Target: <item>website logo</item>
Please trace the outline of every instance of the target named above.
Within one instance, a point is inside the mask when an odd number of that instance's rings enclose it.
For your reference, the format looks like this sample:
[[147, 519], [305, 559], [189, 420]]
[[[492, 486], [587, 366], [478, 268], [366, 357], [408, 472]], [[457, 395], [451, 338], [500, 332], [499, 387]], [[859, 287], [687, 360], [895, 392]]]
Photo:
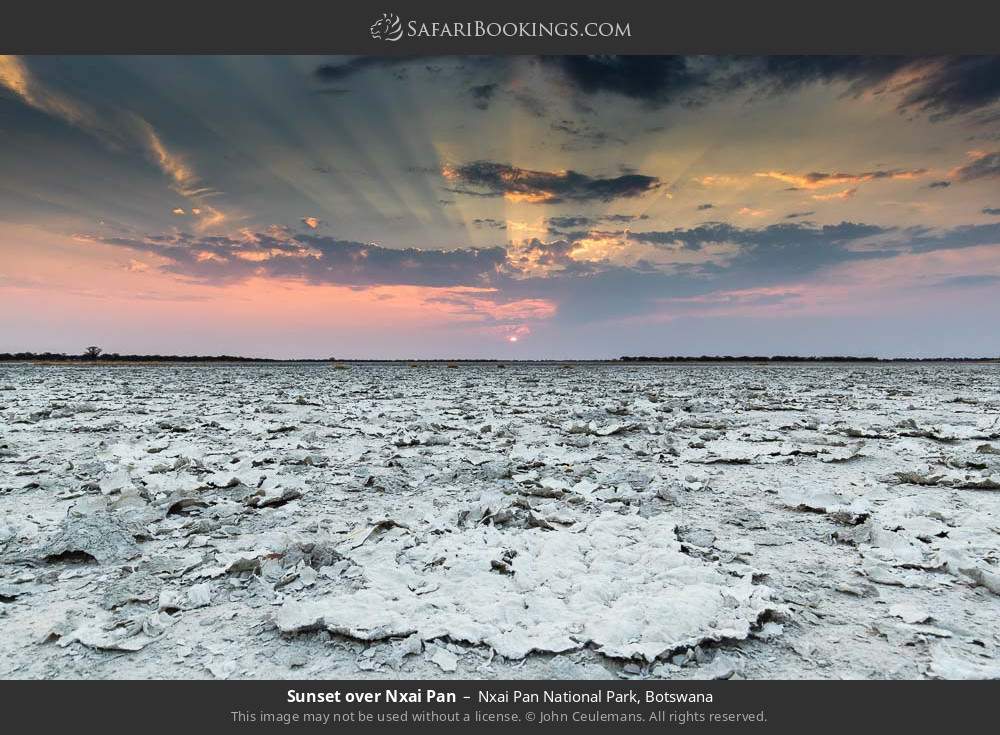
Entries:
[[373, 39], [393, 42], [399, 40], [403, 34], [403, 29], [401, 21], [398, 15], [391, 13], [383, 13], [381, 18], [370, 27], [370, 34]]
[[382, 13], [381, 17], [369, 27], [371, 38], [380, 41], [396, 42], [405, 37], [409, 39], [436, 38], [631, 38], [631, 28], [629, 21], [532, 21], [502, 22], [478, 20], [444, 21], [425, 21], [411, 19], [404, 25], [396, 13]]

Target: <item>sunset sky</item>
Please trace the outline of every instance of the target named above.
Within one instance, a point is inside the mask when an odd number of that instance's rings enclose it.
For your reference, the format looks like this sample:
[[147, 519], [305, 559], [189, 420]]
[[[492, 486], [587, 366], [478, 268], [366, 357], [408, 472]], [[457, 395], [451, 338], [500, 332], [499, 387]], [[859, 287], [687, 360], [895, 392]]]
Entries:
[[273, 357], [445, 357], [552, 358], [719, 354], [1000, 355], [1000, 57], [938, 58], [876, 57], [47, 57], [0, 57], [0, 351], [79, 352], [90, 343], [121, 353], [234, 354]]

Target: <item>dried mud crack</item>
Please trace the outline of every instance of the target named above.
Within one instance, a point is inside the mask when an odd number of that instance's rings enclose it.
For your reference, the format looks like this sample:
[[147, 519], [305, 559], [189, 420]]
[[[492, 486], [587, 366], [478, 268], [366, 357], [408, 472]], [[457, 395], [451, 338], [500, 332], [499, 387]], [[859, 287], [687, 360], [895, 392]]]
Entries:
[[52, 366], [7, 365], [0, 370], [0, 676], [7, 678], [301, 678], [318, 677], [595, 678], [998, 678], [1000, 670], [1000, 372], [996, 365], [576, 365], [442, 366], [274, 365]]

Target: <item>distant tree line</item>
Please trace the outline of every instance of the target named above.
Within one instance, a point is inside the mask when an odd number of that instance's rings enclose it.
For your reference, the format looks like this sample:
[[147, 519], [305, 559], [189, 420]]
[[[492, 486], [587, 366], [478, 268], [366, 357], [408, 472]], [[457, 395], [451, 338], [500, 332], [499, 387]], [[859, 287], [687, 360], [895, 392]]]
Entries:
[[[0, 362], [25, 361], [52, 362], [80, 362], [89, 361], [112, 362], [227, 362], [250, 363], [324, 363], [329, 362], [374, 363], [477, 363], [538, 362], [548, 362], [543, 360], [532, 360], [516, 361], [493, 358], [402, 358], [396, 359], [360, 358], [296, 358], [290, 359], [251, 357], [227, 355], [206, 356], [202, 355], [159, 355], [153, 354], [141, 355], [100, 352], [93, 352], [89, 349], [81, 354], [41, 352], [0, 353]], [[596, 359], [594, 362], [607, 362]]]
[[808, 356], [786, 355], [760, 356], [704, 356], [621, 356], [620, 362], [658, 362], [672, 363], [695, 362], [790, 362], [794, 363], [837, 362], [934, 362], [992, 362], [1000, 360], [1000, 357], [935, 357], [913, 358], [902, 357], [884, 358], [869, 356]]
[[[76, 354], [45, 352], [34, 352], [0, 353], [0, 362], [23, 361], [56, 362], [78, 362], [89, 361], [112, 362], [280, 362], [269, 358], [254, 358], [228, 355], [206, 356], [176, 355], [143, 355], [97, 352], [93, 352], [89, 349], [82, 354]], [[323, 362], [327, 360], [303, 360], [303, 362]]]

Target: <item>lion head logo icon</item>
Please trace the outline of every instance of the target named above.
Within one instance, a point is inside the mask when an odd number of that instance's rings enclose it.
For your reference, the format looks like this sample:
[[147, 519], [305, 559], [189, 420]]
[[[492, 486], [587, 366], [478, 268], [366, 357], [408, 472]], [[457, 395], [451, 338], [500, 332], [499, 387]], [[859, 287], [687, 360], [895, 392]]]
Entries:
[[370, 33], [372, 38], [376, 40], [393, 41], [399, 40], [403, 34], [403, 30], [401, 21], [398, 15], [390, 13], [383, 13], [381, 18], [370, 27]]

